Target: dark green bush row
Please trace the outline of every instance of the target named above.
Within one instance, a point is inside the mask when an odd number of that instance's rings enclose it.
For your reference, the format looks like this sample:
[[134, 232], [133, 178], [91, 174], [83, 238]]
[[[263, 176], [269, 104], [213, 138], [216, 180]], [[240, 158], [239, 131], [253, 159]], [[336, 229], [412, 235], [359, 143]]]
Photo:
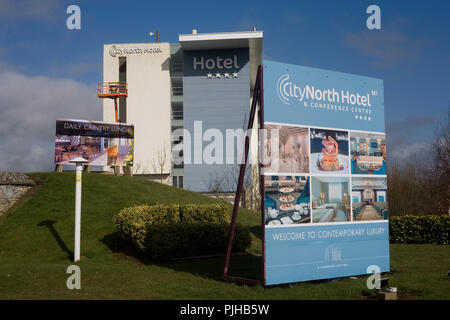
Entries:
[[[202, 223], [182, 224], [178, 223], [174, 224], [148, 225], [143, 247], [141, 249], [148, 257], [155, 259], [165, 259], [177, 257], [185, 257], [198, 256], [210, 254], [225, 253], [228, 241], [229, 228], [229, 224], [220, 224]], [[235, 234], [233, 244], [233, 251], [238, 252], [242, 252], [250, 246], [251, 240], [249, 228], [240, 225], [236, 225]]]
[[[113, 219], [114, 224], [122, 238], [132, 243], [140, 250], [151, 258], [160, 259], [217, 253], [224, 253], [226, 248], [230, 223], [229, 210], [225, 205], [217, 204], [207, 204], [203, 205], [157, 205], [151, 206], [145, 205], [126, 208], [120, 211]], [[251, 241], [249, 229], [242, 226], [237, 226], [232, 249], [236, 251], [243, 251], [249, 246]]]
[[450, 226], [450, 215], [444, 215], [438, 216], [436, 215], [432, 215], [428, 216], [408, 216], [392, 217], [389, 219], [390, 233], [390, 243], [419, 243], [442, 244], [449, 244]]

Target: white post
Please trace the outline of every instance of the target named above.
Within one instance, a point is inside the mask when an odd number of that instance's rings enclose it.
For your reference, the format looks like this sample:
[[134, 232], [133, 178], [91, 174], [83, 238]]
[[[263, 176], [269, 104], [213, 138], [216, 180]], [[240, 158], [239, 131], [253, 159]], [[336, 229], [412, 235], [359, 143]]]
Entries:
[[81, 199], [82, 187], [81, 189], [82, 183], [82, 173], [83, 163], [76, 163], [76, 185], [75, 208], [75, 234], [74, 257], [74, 261], [76, 262], [80, 260], [80, 246], [81, 226]]
[[83, 163], [87, 163], [88, 161], [80, 157], [69, 161], [76, 164], [76, 184], [75, 207], [75, 225], [74, 232], [75, 230], [74, 237], [75, 241], [74, 242], [74, 262], [80, 261], [80, 249], [81, 227], [81, 209], [82, 187], [82, 179]]

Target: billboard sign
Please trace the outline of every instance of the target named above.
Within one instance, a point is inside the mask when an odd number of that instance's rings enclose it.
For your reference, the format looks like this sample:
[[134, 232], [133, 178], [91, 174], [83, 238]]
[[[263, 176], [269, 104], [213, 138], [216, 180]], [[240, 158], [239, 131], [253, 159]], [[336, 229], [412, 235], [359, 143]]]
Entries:
[[268, 285], [367, 274], [374, 264], [383, 272], [389, 271], [389, 248], [386, 170], [386, 148], [384, 114], [383, 81], [378, 79], [269, 61], [264, 61], [264, 113], [265, 127], [268, 131], [263, 143], [264, 147], [263, 153], [265, 236], [265, 284]]
[[98, 121], [93, 121], [70, 119], [56, 119], [56, 126], [55, 155], [55, 164], [69, 164], [71, 160], [77, 157], [82, 157], [87, 160], [89, 165], [106, 166], [129, 166], [133, 165], [134, 153], [134, 126], [129, 124], [121, 123], [109, 123]]

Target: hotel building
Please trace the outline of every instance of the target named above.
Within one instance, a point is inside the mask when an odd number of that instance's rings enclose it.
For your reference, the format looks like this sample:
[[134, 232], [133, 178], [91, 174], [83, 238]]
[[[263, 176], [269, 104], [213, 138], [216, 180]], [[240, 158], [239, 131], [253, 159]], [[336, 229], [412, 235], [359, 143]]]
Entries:
[[[175, 44], [161, 42], [151, 43], [141, 43], [105, 44], [103, 50], [103, 82], [126, 82], [128, 86], [128, 98], [118, 98], [119, 122], [133, 124], [135, 129], [133, 174], [143, 175], [150, 179], [171, 184], [178, 187], [200, 192], [208, 192], [214, 189], [214, 179], [236, 173], [236, 164], [207, 164], [196, 161], [194, 152], [200, 144], [203, 148], [210, 142], [204, 141], [204, 136], [194, 135], [194, 131], [199, 129], [200, 120], [202, 134], [210, 128], [219, 129], [225, 138], [227, 129], [246, 129], [249, 120], [252, 92], [258, 68], [262, 61], [262, 49], [263, 31], [198, 34], [194, 29], [191, 34], [179, 34], [179, 43]], [[103, 122], [115, 122], [115, 107], [112, 99], [103, 99]], [[180, 163], [172, 158], [172, 149], [179, 143], [183, 143], [183, 151], [180, 156], [190, 155], [191, 160]], [[172, 136], [173, 130], [185, 128], [191, 135], [189, 144], [186, 136]], [[257, 157], [257, 139], [252, 139], [250, 157]], [[225, 141], [224, 144], [224, 158], [231, 155], [225, 155]], [[256, 132], [257, 120], [252, 135]]]

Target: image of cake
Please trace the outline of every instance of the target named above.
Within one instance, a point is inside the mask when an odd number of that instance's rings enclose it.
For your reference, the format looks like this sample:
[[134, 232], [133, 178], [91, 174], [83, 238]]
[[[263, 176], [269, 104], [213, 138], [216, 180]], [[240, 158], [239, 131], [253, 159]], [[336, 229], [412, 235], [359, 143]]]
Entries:
[[321, 151], [321, 155], [319, 159], [319, 168], [326, 171], [336, 171], [341, 170], [343, 166], [339, 164], [338, 156], [339, 146], [337, 142], [330, 136], [322, 140], [323, 147]]
[[330, 173], [334, 174], [338, 173], [345, 174], [349, 173], [349, 137], [348, 132], [323, 129], [310, 128], [311, 164], [311, 173]]

